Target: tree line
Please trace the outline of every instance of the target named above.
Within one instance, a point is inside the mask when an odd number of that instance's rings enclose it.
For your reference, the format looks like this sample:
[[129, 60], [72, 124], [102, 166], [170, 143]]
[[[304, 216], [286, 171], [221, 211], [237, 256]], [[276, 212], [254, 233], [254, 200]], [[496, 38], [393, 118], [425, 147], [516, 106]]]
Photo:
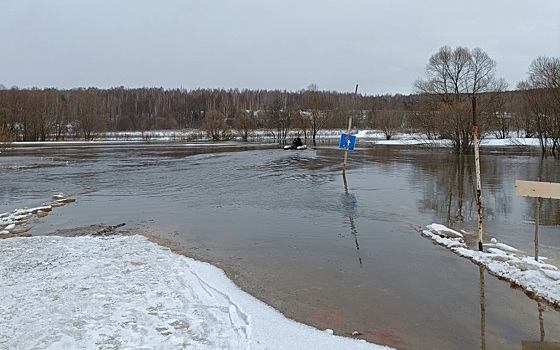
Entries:
[[37, 141], [78, 139], [91, 140], [101, 133], [111, 131], [140, 131], [186, 129], [203, 129], [213, 141], [239, 136], [247, 140], [256, 129], [266, 129], [279, 140], [285, 139], [289, 131], [295, 130], [307, 139], [314, 140], [319, 130], [345, 127], [351, 114], [357, 116], [354, 124], [361, 128], [369, 127], [371, 112], [379, 108], [394, 108], [403, 109], [410, 97], [402, 95], [370, 96], [319, 90], [313, 84], [306, 89], [294, 92], [275, 90], [202, 89], [192, 90], [153, 88], [128, 89], [121, 87], [108, 89], [82, 88], [68, 90], [46, 89], [0, 89], [0, 127], [5, 141]]
[[268, 130], [278, 142], [285, 142], [289, 131], [294, 131], [311, 142], [315, 142], [318, 132], [324, 129], [345, 129], [349, 118], [353, 116], [353, 126], [359, 129], [378, 129], [389, 139], [399, 132], [418, 132], [429, 138], [449, 139], [457, 153], [471, 152], [473, 146], [471, 97], [477, 96], [480, 134], [504, 138], [513, 135], [539, 138], [543, 154], [560, 155], [560, 58], [537, 57], [529, 66], [528, 78], [520, 82], [514, 90], [509, 90], [504, 80], [495, 77], [496, 62], [480, 48], [470, 49], [462, 47], [452, 48], [445, 46], [429, 58], [424, 76], [413, 83], [415, 93], [408, 95], [368, 95], [319, 90], [314, 83], [300, 91], [219, 89], [198, 89], [194, 90], [151, 88], [130, 89], [119, 87], [109, 89], [81, 88], [67, 90], [6, 88], [0, 85], [0, 142], [62, 140], [75, 139], [92, 140], [102, 133], [112, 131], [138, 131], [188, 129], [204, 130], [210, 139], [217, 140], [240, 137], [247, 141], [256, 130]]

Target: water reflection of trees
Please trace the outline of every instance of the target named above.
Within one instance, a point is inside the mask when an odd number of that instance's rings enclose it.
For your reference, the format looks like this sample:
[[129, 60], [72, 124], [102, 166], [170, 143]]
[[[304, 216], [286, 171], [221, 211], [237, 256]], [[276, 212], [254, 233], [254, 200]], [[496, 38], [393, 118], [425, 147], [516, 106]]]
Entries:
[[[387, 173], [406, 171], [413, 188], [422, 188], [422, 198], [416, 203], [419, 212], [435, 214], [434, 219], [452, 226], [457, 223], [474, 221], [478, 218], [476, 199], [476, 180], [474, 156], [457, 154], [446, 150], [436, 149], [408, 148], [373, 146], [366, 152], [353, 152], [351, 158], [350, 169], [358, 164], [374, 164]], [[509, 150], [482, 152], [481, 157], [483, 213], [484, 220], [493, 220], [496, 216], [507, 217], [513, 214], [514, 201], [526, 201], [524, 206], [526, 213], [524, 220], [534, 220], [535, 216], [534, 198], [521, 198], [515, 196], [515, 179], [554, 182], [560, 182], [560, 162], [552, 157], [542, 158], [538, 155], [521, 153]], [[560, 225], [560, 200], [541, 199], [540, 218], [542, 225]], [[321, 155], [330, 154], [328, 158], [322, 157], [320, 162], [313, 162], [314, 166], [319, 164], [323, 167], [342, 167], [342, 158], [338, 149], [321, 151]]]
[[[466, 221], [477, 220], [475, 163], [472, 155], [464, 155], [440, 152], [429, 157], [416, 156], [411, 159], [415, 166], [410, 181], [415, 183], [422, 179], [423, 197], [417, 204], [420, 212], [434, 212], [437, 220], [450, 226]], [[492, 220], [496, 214], [507, 216], [512, 213], [512, 203], [515, 199], [514, 186], [514, 179], [538, 180], [553, 182], [560, 182], [560, 165], [552, 158], [545, 158], [529, 156], [520, 160], [508, 161], [501, 157], [512, 157], [506, 154], [481, 155], [483, 214], [484, 220]], [[542, 225], [560, 225], [560, 200], [541, 199], [539, 214]], [[532, 220], [536, 217], [534, 199], [524, 198], [519, 200], [529, 201], [526, 205], [526, 219]], [[503, 181], [511, 178], [511, 183]]]
[[[435, 212], [440, 221], [450, 226], [465, 221], [477, 220], [476, 184], [474, 156], [449, 153], [437, 158], [430, 164], [423, 159], [419, 158], [418, 171], [428, 172], [422, 176], [426, 179], [425, 181], [424, 198], [418, 202], [419, 210], [423, 212]], [[483, 206], [483, 214], [485, 218], [492, 218], [496, 211], [506, 215], [512, 211], [510, 198], [511, 194], [503, 191], [500, 172], [502, 169], [495, 163], [481, 157], [481, 167], [484, 171], [483, 182], [485, 187], [482, 195], [484, 201], [492, 200], [496, 206]], [[417, 177], [415, 173], [413, 180]]]
[[[540, 224], [543, 225], [560, 225], [560, 202], [556, 199], [540, 199], [540, 212], [539, 210]], [[528, 213], [527, 215], [532, 217], [532, 218], [536, 217], [535, 212], [535, 206], [527, 206]]]
[[[560, 201], [556, 199], [534, 198], [524, 198], [527, 202], [527, 218], [531, 220], [539, 217], [539, 223], [543, 225], [560, 225]], [[535, 166], [528, 169], [528, 173], [524, 179], [536, 181], [555, 182], [560, 182], [559, 174], [560, 175], [558, 163], [554, 158], [549, 158], [541, 156]], [[538, 205], [530, 205], [538, 200], [539, 201]], [[537, 210], [539, 211], [537, 215]]]

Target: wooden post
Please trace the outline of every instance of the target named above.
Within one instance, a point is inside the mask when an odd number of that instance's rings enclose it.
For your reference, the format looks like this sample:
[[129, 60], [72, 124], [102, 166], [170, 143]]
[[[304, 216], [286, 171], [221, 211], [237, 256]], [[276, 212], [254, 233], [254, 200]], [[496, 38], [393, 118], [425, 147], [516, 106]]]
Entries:
[[482, 201], [481, 186], [480, 163], [479, 149], [478, 134], [477, 115], [476, 108], [476, 96], [472, 96], [473, 122], [473, 138], [475, 157], [476, 178], [477, 184], [476, 192], [477, 196], [478, 220], [478, 225], [479, 251], [483, 251], [483, 247], [482, 222], [483, 217], [482, 214]]
[[536, 197], [535, 212], [535, 219], [536, 223], [534, 240], [535, 246], [535, 260], [538, 260], [538, 229], [540, 218], [540, 198], [560, 199], [560, 183], [556, 183], [535, 181], [528, 181], [516, 180], [516, 196]]
[[538, 236], [539, 221], [540, 211], [540, 197], [536, 197], [535, 212], [535, 217], [536, 215], [535, 221], [536, 225], [535, 226], [535, 234], [534, 238], [535, 250], [534, 260], [538, 261], [538, 251], [539, 253], [538, 244], [539, 243]]
[[[534, 244], [535, 248], [534, 249], [534, 257], [535, 261], [538, 261], [539, 250], [538, 245], [539, 244], [538, 233], [540, 217], [540, 197], [536, 197], [535, 200], [535, 225]], [[537, 178], [537, 182], [540, 181], [540, 178]]]

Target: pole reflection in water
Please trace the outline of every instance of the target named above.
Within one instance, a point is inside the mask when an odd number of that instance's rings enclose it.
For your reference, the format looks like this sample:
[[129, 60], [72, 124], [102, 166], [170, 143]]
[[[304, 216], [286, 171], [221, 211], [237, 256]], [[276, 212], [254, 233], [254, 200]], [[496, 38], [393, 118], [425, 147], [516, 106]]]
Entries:
[[[560, 342], [545, 342], [545, 332], [543, 312], [546, 310], [546, 306], [537, 300], [540, 337], [538, 341], [522, 341], [522, 350], [560, 350]], [[481, 265], [479, 266], [480, 296], [480, 323], [481, 345], [481, 350], [486, 350], [486, 315], [485, 292], [485, 268]]]
[[538, 301], [537, 302], [539, 314], [540, 335], [540, 341], [543, 342], [544, 342], [545, 334], [544, 323], [543, 316], [543, 312], [545, 309], [543, 305]]
[[560, 342], [550, 341], [549, 342], [545, 341], [545, 332], [543, 312], [546, 310], [546, 306], [537, 300], [538, 312], [539, 323], [540, 329], [540, 336], [539, 341], [522, 341], [522, 350], [560, 350]]
[[348, 216], [351, 230], [351, 234], [354, 238], [356, 249], [358, 253], [358, 259], [360, 267], [363, 267], [362, 259], [360, 254], [358, 236], [358, 232], [354, 220], [357, 205], [357, 201], [354, 194], [349, 194], [348, 189], [347, 182], [345, 173], [343, 173], [343, 178], [345, 191], [342, 198], [344, 213], [345, 211], [345, 216]]
[[[540, 336], [538, 341], [522, 341], [521, 350], [560, 350], [560, 342], [554, 341], [545, 342], [545, 330], [543, 312], [546, 311], [546, 305], [537, 300], [538, 315]], [[479, 265], [479, 280], [480, 316], [481, 350], [486, 350], [486, 326], [485, 281], [485, 268], [481, 265]]]
[[485, 289], [484, 268], [481, 264], [479, 267], [480, 293], [480, 299], [481, 321], [481, 350], [486, 350], [486, 334], [485, 325], [486, 321], [485, 316], [486, 311], [485, 304]]

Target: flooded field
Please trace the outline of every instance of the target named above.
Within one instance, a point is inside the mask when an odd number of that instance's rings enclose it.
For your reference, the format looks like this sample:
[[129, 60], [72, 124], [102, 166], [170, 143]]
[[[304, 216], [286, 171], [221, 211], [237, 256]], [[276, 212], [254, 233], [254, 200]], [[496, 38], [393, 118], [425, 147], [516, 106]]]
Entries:
[[[449, 150], [374, 146], [357, 149], [349, 155], [346, 189], [341, 174], [343, 154], [334, 144], [300, 151], [285, 151], [276, 145], [235, 143], [201, 144], [152, 142], [132, 143], [44, 144], [3, 149], [0, 155], [0, 212], [38, 205], [60, 191], [75, 198], [76, 202], [54, 210], [51, 214], [34, 222], [30, 234], [39, 235], [90, 225], [124, 225], [122, 229], [147, 231], [175, 249], [223, 268], [238, 285], [292, 319], [321, 328], [333, 328], [337, 334], [359, 333], [357, 337], [403, 349], [519, 349], [534, 341], [560, 342], [560, 313], [483, 271], [479, 267], [420, 236], [417, 230], [435, 222], [457, 229], [476, 230], [477, 216], [473, 157], [453, 155]], [[515, 196], [515, 179], [560, 182], [560, 162], [530, 154], [485, 149], [481, 157], [485, 233], [532, 255], [535, 226], [535, 200]], [[548, 257], [550, 263], [560, 267], [560, 206], [557, 201], [541, 200], [538, 254]]]

